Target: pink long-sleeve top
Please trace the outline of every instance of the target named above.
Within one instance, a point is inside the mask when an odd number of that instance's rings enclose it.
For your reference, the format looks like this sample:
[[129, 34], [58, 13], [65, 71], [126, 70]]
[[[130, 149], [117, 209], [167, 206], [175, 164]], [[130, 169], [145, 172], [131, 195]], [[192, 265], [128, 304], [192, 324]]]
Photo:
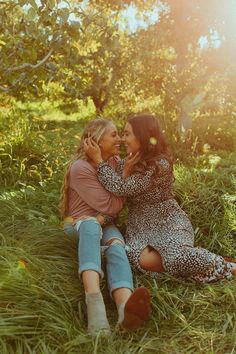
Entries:
[[[77, 160], [72, 165], [69, 172], [68, 209], [68, 215], [73, 218], [73, 224], [83, 216], [95, 216], [99, 213], [111, 216], [115, 216], [122, 209], [125, 199], [122, 197], [116, 197], [105, 189], [98, 180], [96, 169], [88, 162], [84, 160]], [[114, 169], [118, 159], [118, 157], [113, 157], [108, 162]]]

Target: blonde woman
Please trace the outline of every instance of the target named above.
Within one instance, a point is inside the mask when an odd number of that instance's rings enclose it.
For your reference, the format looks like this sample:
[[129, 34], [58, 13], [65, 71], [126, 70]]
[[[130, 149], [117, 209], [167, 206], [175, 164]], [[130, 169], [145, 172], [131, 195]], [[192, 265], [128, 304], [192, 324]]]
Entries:
[[84, 142], [89, 136], [99, 145], [102, 157], [109, 165], [115, 168], [118, 160], [117, 155], [119, 151], [120, 139], [115, 125], [110, 121], [103, 119], [97, 119], [90, 122], [82, 134], [81, 142], [76, 154], [70, 163], [65, 174], [61, 197], [61, 208], [62, 216], [66, 220], [64, 228], [66, 233], [76, 235], [78, 243], [79, 274], [84, 285], [88, 320], [88, 332], [95, 337], [101, 330], [104, 335], [110, 334], [110, 327], [107, 319], [105, 307], [99, 284], [103, 274], [101, 266], [101, 249], [100, 245], [105, 246], [105, 252], [108, 286], [110, 293], [116, 304], [118, 312], [118, 323], [127, 330], [135, 330], [148, 318], [150, 310], [150, 296], [148, 290], [142, 287], [133, 292], [133, 284], [130, 266], [127, 258], [124, 241], [122, 235], [112, 222], [112, 220], [122, 208], [125, 198], [114, 196], [101, 185], [97, 178], [95, 164], [87, 156], [84, 151]]

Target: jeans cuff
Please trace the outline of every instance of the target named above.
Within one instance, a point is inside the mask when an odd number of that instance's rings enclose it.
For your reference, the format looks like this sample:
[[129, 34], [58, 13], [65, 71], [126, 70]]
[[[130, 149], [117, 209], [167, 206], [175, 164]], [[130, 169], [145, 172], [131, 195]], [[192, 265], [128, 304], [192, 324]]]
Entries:
[[110, 295], [113, 299], [112, 292], [120, 288], [127, 288], [131, 290], [132, 291], [134, 290], [133, 285], [133, 283], [132, 282], [124, 281], [118, 281], [120, 282], [113, 283], [110, 289]]
[[104, 274], [100, 267], [95, 263], [89, 262], [84, 264], [80, 267], [79, 268], [79, 274], [80, 278], [83, 271], [92, 270], [97, 272], [101, 277], [102, 279], [104, 276]]

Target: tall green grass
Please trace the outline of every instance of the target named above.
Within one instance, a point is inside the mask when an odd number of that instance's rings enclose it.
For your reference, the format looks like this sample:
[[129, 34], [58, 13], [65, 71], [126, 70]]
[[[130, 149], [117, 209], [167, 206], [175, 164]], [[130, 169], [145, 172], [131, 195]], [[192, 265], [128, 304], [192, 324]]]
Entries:
[[[152, 314], [150, 320], [135, 333], [127, 333], [116, 328], [117, 315], [114, 304], [109, 297], [105, 281], [102, 282], [102, 290], [106, 302], [108, 318], [112, 327], [112, 336], [106, 341], [98, 337], [93, 341], [86, 333], [86, 311], [83, 289], [77, 273], [77, 251], [75, 242], [67, 237], [62, 230], [58, 212], [59, 192], [65, 164], [79, 142], [80, 133], [87, 121], [67, 121], [45, 120], [32, 111], [23, 111], [19, 108], [2, 116], [1, 125], [4, 136], [0, 151], [2, 160], [1, 171], [0, 222], [0, 354], [19, 353], [56, 354], [93, 353], [164, 353], [197, 353], [208, 354], [236, 353], [236, 281], [223, 281], [209, 285], [201, 285], [189, 280], [176, 279], [166, 275], [160, 275], [157, 281], [134, 272], [135, 286], [145, 285], [150, 289], [152, 297]], [[235, 197], [236, 175], [236, 154], [224, 152], [209, 152], [204, 155], [177, 163], [175, 169], [175, 193], [179, 202], [190, 217], [196, 234], [196, 244], [207, 248], [220, 254], [236, 255], [236, 201]], [[119, 224], [125, 222], [126, 216], [124, 212]]]

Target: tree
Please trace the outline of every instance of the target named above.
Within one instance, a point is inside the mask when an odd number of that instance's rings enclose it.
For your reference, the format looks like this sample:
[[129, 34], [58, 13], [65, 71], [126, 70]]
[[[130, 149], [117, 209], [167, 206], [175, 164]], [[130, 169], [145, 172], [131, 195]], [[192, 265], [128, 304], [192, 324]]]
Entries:
[[[220, 66], [225, 68], [230, 64], [231, 68], [235, 66], [233, 53], [236, 46], [235, 28], [233, 28], [233, 9], [236, 10], [236, 4], [232, 1], [224, 2], [213, 0], [206, 2], [201, 0], [197, 2], [166, 0], [169, 9], [164, 17], [164, 21], [169, 31], [169, 36], [168, 41], [176, 51], [176, 58], [175, 62], [176, 70], [176, 80], [178, 84], [178, 90], [175, 94], [178, 105], [178, 121], [179, 129], [186, 132], [188, 128], [191, 128], [191, 115], [195, 108], [198, 107], [207, 100], [210, 95], [211, 88], [208, 84], [209, 81], [215, 81], [217, 76], [225, 81], [225, 71], [220, 70]], [[208, 43], [205, 49], [200, 49], [199, 40], [204, 34], [208, 39]], [[217, 49], [215, 42], [216, 38], [220, 42]], [[232, 75], [228, 71], [227, 76]], [[231, 21], [230, 26], [226, 25]], [[230, 46], [232, 50], [228, 50]], [[223, 95], [225, 91], [223, 88]]]
[[[72, 0], [67, 2], [51, 0], [11, 0], [0, 3], [0, 45], [1, 49], [0, 70], [0, 91], [13, 95], [19, 99], [27, 99], [28, 95], [39, 97], [45, 94], [44, 88], [51, 82], [56, 83], [62, 88], [60, 94], [65, 100], [84, 99], [91, 97], [99, 114], [109, 105], [123, 105], [129, 110], [145, 107], [145, 102], [150, 103], [167, 120], [175, 120], [180, 132], [191, 128], [193, 111], [198, 107], [205, 107], [208, 100], [212, 100], [211, 92], [217, 80], [223, 80], [225, 84], [223, 90], [217, 90], [217, 94], [226, 97], [234, 92], [234, 88], [229, 79], [235, 67], [232, 48], [236, 48], [233, 27], [233, 21], [228, 28], [226, 16], [233, 4], [231, 0], [224, 4], [217, 0], [190, 2], [186, 0], [177, 1], [173, 0], [124, 1], [120, 0], [91, 0], [87, 2]], [[159, 15], [159, 21], [132, 34], [121, 27], [122, 13], [130, 4], [135, 5], [143, 19], [148, 10], [155, 9]], [[203, 35], [209, 40], [205, 49], [200, 47], [199, 40]], [[222, 40], [218, 49], [214, 44], [214, 36]], [[222, 53], [228, 53], [227, 60]], [[143, 101], [143, 106], [138, 103]]]
[[37, 95], [43, 82], [57, 69], [53, 65], [55, 56], [59, 56], [65, 54], [65, 49], [71, 41], [67, 20], [70, 12], [67, 8], [59, 9], [54, 0], [48, 1], [41, 1], [40, 5], [33, 0], [29, 1], [22, 0], [18, 1], [11, 0], [0, 4], [0, 12], [1, 52], [0, 87], [1, 91], [23, 98], [26, 92], [30, 92]]
[[81, 2], [73, 1], [67, 2], [67, 6], [61, 7], [66, 2], [53, 0], [37, 2], [33, 0], [12, 0], [0, 4], [0, 29], [2, 34], [0, 38], [1, 55], [0, 82], [0, 91], [7, 93], [21, 99], [26, 98], [30, 92], [35, 98], [44, 94], [43, 87], [50, 82], [58, 82], [64, 89], [63, 95], [65, 99], [73, 99], [77, 98], [84, 99], [91, 97], [98, 112], [102, 112], [109, 99], [110, 90], [117, 78], [116, 69], [119, 65], [119, 60], [122, 49], [119, 29], [117, 23], [120, 9], [126, 5], [121, 1], [90, 1], [86, 6]]

